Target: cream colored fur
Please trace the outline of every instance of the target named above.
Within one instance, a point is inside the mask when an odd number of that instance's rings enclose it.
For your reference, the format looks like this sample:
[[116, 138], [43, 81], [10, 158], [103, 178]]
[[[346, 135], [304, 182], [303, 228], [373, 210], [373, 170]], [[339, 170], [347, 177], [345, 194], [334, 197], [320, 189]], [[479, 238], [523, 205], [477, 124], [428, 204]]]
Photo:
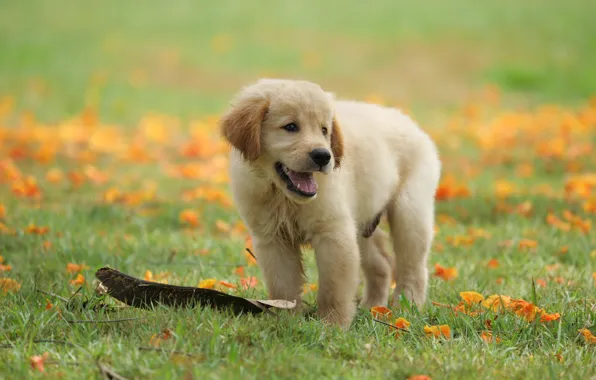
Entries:
[[[304, 280], [300, 244], [309, 243], [314, 248], [319, 275], [318, 313], [325, 321], [348, 328], [356, 311], [356, 299], [360, 267], [364, 272], [365, 288], [361, 306], [368, 307], [387, 304], [392, 276], [397, 283], [394, 299], [402, 294], [420, 307], [425, 303], [427, 286], [427, 259], [433, 236], [434, 212], [434, 196], [440, 175], [440, 163], [434, 143], [412, 120], [397, 110], [359, 102], [336, 100], [317, 85], [306, 81], [280, 80], [262, 80], [241, 90], [221, 120], [222, 132], [234, 147], [230, 157], [231, 188], [236, 207], [251, 233], [258, 265], [263, 270], [270, 298], [296, 300], [300, 303]], [[282, 162], [294, 171], [308, 171], [312, 162], [308, 153], [315, 148], [325, 148], [333, 151], [332, 163], [314, 175], [318, 186], [317, 196], [307, 199], [288, 190], [274, 168], [276, 162]], [[387, 234], [378, 227], [370, 238], [363, 237], [362, 229], [381, 212], [388, 217], [394, 258], [387, 253]], [[299, 133], [290, 133], [280, 127], [292, 122], [300, 126]], [[329, 129], [329, 135], [322, 134], [322, 126]]]

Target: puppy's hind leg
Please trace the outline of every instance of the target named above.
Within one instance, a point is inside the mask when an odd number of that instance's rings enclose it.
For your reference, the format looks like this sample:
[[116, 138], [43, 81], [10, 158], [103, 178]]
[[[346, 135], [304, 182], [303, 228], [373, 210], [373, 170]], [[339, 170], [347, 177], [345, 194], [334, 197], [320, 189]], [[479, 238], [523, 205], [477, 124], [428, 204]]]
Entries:
[[434, 212], [434, 195], [439, 174], [431, 166], [428, 170], [412, 173], [396, 198], [388, 207], [388, 217], [395, 256], [395, 264], [394, 275], [396, 283], [395, 291], [393, 297], [395, 301], [402, 294], [420, 307], [425, 303], [428, 278], [427, 260], [433, 238]]
[[362, 236], [359, 237], [359, 246], [361, 254], [361, 263], [364, 274], [364, 296], [359, 304], [363, 307], [368, 308], [374, 306], [385, 306], [388, 300], [391, 280], [392, 276], [392, 265], [393, 259], [387, 252], [386, 245], [388, 237], [384, 231], [377, 227], [372, 236], [367, 238]]

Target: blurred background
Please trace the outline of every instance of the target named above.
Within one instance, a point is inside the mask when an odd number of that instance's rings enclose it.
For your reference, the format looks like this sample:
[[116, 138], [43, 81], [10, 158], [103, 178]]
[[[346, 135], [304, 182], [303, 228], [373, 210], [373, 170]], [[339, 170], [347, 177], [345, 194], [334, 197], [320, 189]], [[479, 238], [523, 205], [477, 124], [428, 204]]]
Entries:
[[0, 95], [13, 97], [15, 109], [32, 111], [41, 119], [50, 122], [75, 114], [87, 107], [94, 107], [106, 122], [134, 123], [148, 111], [164, 112], [188, 120], [203, 114], [220, 112], [238, 88], [262, 76], [300, 78], [315, 81], [339, 96], [376, 101], [414, 109], [423, 117], [431, 112], [445, 111], [471, 101], [486, 91], [502, 90], [504, 102], [519, 105], [542, 103], [577, 104], [596, 94], [596, 2], [591, 0], [468, 1], [464, 0], [395, 1], [387, 0], [348, 2], [333, 0], [278, 1], [262, 0], [257, 2], [180, 0], [169, 2], [151, 0], [122, 2], [113, 0], [91, 1], [37, 0], [33, 1], [3, 1], [0, 5]]

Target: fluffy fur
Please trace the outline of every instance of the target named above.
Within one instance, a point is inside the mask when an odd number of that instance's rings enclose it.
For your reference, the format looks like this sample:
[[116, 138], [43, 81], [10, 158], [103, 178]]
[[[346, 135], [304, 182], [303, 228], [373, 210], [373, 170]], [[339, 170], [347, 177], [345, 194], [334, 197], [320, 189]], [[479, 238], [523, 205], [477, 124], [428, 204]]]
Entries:
[[[325, 321], [347, 328], [355, 315], [360, 266], [364, 272], [365, 285], [361, 305], [367, 307], [387, 304], [392, 277], [397, 283], [393, 298], [403, 295], [421, 307], [425, 302], [428, 276], [427, 259], [433, 236], [434, 212], [434, 196], [440, 175], [440, 163], [434, 142], [409, 118], [395, 109], [360, 102], [336, 100], [316, 84], [305, 81], [264, 79], [242, 89], [222, 117], [220, 123], [222, 134], [233, 147], [230, 158], [231, 189], [235, 203], [253, 238], [254, 251], [265, 278], [270, 298], [296, 300], [300, 303], [304, 280], [300, 245], [308, 243], [314, 248], [319, 275], [318, 313]], [[280, 166], [301, 173], [312, 173], [317, 184], [316, 195], [304, 196], [291, 189], [278, 170]], [[315, 149], [324, 149], [332, 153], [329, 163], [322, 166], [313, 163], [311, 152]], [[390, 228], [390, 236], [375, 225], [382, 214], [387, 216]], [[294, 122], [299, 131], [288, 131], [282, 127]], [[390, 255], [386, 245], [388, 240], [392, 241], [394, 255]]]

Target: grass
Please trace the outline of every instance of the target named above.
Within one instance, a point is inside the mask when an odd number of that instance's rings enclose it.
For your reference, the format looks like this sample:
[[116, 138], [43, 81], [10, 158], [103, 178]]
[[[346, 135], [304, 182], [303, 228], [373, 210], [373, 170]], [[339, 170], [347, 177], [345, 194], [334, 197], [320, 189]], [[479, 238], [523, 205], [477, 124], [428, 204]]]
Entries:
[[[419, 373], [437, 378], [589, 378], [595, 376], [596, 352], [578, 330], [586, 328], [595, 333], [596, 241], [592, 219], [596, 187], [593, 174], [595, 110], [587, 98], [596, 94], [594, 3], [586, 0], [474, 4], [462, 0], [421, 4], [383, 1], [346, 6], [330, 0], [323, 2], [208, 3], [191, 1], [130, 3], [13, 2], [0, 5], [0, 116], [0, 253], [6, 266], [0, 276], [16, 281], [21, 288], [0, 293], [0, 378], [52, 377], [87, 378], [100, 375], [98, 363], [128, 378], [198, 377], [405, 378]], [[459, 276], [449, 281], [432, 275], [427, 307], [419, 311], [406, 304], [392, 308], [394, 318], [403, 317], [412, 324], [400, 338], [361, 309], [348, 333], [324, 326], [314, 318], [299, 316], [239, 316], [208, 310], [93, 308], [94, 304], [118, 305], [114, 300], [95, 294], [94, 270], [107, 265], [138, 277], [150, 276], [173, 284], [196, 285], [207, 279], [228, 280], [239, 288], [228, 292], [261, 299], [267, 296], [258, 267], [250, 265], [244, 252], [247, 236], [233, 207], [227, 204], [224, 151], [214, 132], [214, 118], [239, 87], [261, 75], [305, 77], [319, 82], [341, 95], [405, 106], [437, 140], [444, 164], [442, 193], [437, 205], [437, 234], [429, 264], [431, 275], [435, 264], [456, 269]], [[562, 317], [552, 322], [529, 321], [513, 312], [466, 315], [432, 303], [458, 305], [462, 290], [521, 298]], [[447, 324], [453, 331], [450, 340], [426, 337], [424, 326]], [[27, 176], [34, 176], [42, 198], [18, 196], [18, 190]], [[83, 264], [84, 285], [71, 284], [80, 272], [67, 272], [67, 263]], [[317, 283], [312, 252], [306, 252], [308, 283]], [[486, 343], [481, 337], [488, 319], [498, 343]], [[31, 366], [32, 357], [46, 353], [44, 374]], [[243, 290], [241, 278], [257, 277], [258, 285]], [[196, 213], [198, 226], [189, 225], [193, 218], [179, 219], [184, 210]], [[304, 298], [314, 306], [317, 291], [309, 290]], [[80, 321], [121, 320], [109, 323], [68, 323]], [[37, 291], [42, 290], [70, 299], [64, 301]], [[486, 84], [500, 89], [499, 100]], [[487, 266], [491, 258], [499, 262], [497, 269]], [[189, 143], [199, 157], [189, 156]], [[170, 337], [157, 341], [165, 329]]]

